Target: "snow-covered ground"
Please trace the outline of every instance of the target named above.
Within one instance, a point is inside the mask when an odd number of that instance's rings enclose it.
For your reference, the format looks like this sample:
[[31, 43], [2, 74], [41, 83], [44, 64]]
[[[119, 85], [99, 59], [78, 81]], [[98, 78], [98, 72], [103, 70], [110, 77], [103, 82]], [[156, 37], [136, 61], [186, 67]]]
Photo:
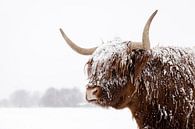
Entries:
[[131, 116], [130, 112], [128, 109], [122, 110], [106, 109], [98, 108], [0, 108], [0, 129], [137, 129], [135, 122]]

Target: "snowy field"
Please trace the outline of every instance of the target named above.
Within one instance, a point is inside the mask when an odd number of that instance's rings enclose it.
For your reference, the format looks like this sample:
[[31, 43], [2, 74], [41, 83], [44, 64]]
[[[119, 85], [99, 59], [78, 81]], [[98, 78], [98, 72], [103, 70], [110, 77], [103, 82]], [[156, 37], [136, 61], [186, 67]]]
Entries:
[[122, 110], [107, 109], [97, 108], [0, 108], [0, 129], [137, 129], [135, 122], [131, 116], [128, 109]]

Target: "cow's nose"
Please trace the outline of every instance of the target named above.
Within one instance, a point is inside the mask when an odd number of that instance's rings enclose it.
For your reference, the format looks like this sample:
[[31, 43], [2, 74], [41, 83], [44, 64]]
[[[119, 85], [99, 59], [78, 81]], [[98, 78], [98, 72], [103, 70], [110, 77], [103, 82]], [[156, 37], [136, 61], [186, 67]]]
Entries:
[[86, 93], [86, 99], [89, 101], [93, 101], [97, 100], [100, 94], [100, 90], [101, 92], [100, 87], [94, 87], [92, 88], [87, 88]]

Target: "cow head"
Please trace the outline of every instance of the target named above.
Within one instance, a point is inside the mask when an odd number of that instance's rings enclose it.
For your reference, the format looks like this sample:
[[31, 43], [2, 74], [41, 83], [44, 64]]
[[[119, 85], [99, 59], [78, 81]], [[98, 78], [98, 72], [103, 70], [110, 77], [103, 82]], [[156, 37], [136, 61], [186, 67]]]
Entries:
[[[138, 63], [131, 58], [136, 56], [134, 50], [139, 49], [144, 50], [149, 50], [150, 48], [149, 31], [150, 25], [153, 19], [157, 12], [157, 9], [149, 18], [144, 28], [143, 33], [142, 42], [129, 42], [131, 41], [116, 43], [118, 42], [112, 43], [105, 43], [98, 47], [90, 48], [82, 48], [78, 46], [72, 41], [69, 39], [62, 29], [60, 29], [61, 34], [69, 46], [74, 50], [79, 53], [83, 55], [92, 55], [86, 64], [89, 82], [86, 87], [86, 98], [88, 102], [92, 102], [105, 107], [110, 106], [116, 108], [122, 108], [126, 106], [130, 103], [135, 87], [130, 78], [136, 75], [130, 75], [133, 74], [129, 72], [134, 63]], [[140, 68], [135, 68], [138, 69]]]

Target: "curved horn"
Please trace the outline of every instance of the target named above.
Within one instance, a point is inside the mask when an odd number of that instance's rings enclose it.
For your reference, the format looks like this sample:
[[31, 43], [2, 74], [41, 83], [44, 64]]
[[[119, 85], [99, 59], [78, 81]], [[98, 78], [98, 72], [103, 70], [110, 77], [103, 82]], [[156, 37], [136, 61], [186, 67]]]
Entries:
[[66, 34], [65, 34], [61, 28], [60, 27], [60, 31], [64, 39], [70, 47], [78, 53], [84, 55], [92, 55], [94, 51], [95, 51], [97, 47], [91, 48], [83, 48], [78, 46], [68, 38]]
[[149, 18], [146, 24], [145, 25], [143, 32], [142, 38], [143, 48], [146, 49], [150, 49], [150, 44], [149, 35], [149, 31], [150, 25], [154, 17], [158, 11], [157, 9]]

